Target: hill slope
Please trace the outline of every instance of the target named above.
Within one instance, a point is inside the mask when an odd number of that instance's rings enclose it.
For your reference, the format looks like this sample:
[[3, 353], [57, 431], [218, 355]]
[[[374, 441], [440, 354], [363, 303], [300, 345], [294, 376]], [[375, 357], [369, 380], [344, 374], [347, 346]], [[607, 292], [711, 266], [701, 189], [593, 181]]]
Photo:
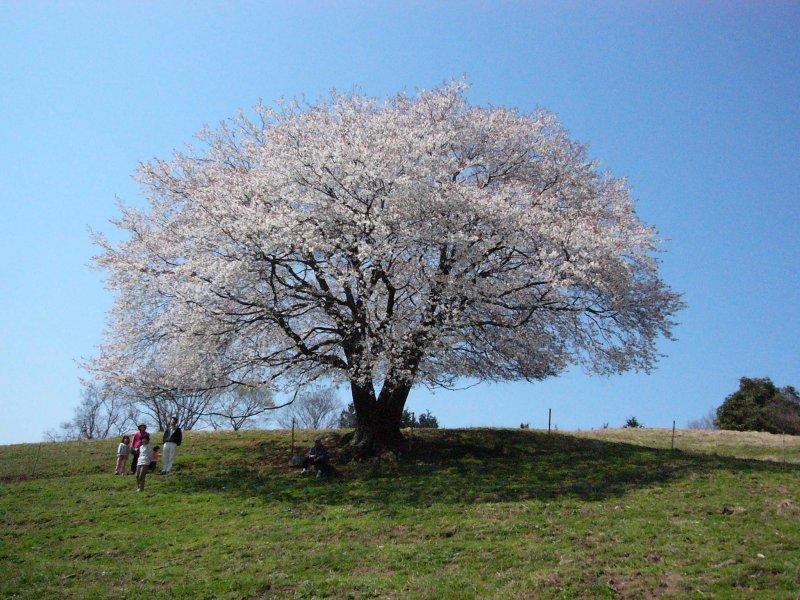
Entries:
[[[701, 453], [782, 457], [781, 439], [752, 441], [744, 433], [723, 443], [704, 443], [702, 432], [681, 432], [682, 445], [694, 452], [671, 451], [635, 444], [663, 444], [665, 433], [654, 430], [589, 432], [577, 436], [513, 430], [443, 430], [412, 433], [408, 460], [340, 466], [338, 477], [322, 482], [302, 477], [286, 466], [290, 450], [287, 432], [187, 433], [172, 476], [151, 475], [145, 492], [137, 495], [133, 478], [112, 476], [116, 440], [42, 445], [23, 445], [0, 447], [0, 596], [26, 598], [117, 598], [135, 592], [197, 598], [324, 597], [478, 598], [695, 596], [708, 593], [734, 597], [795, 597], [800, 583], [800, 466], [800, 438], [786, 438], [786, 464]], [[606, 436], [615, 442], [585, 437]]]

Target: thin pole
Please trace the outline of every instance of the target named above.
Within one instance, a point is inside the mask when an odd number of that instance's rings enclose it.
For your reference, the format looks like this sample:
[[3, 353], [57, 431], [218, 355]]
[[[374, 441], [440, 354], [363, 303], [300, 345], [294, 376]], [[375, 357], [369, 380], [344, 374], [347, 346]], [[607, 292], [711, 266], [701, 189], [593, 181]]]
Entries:
[[292, 420], [291, 441], [291, 453], [293, 457], [295, 454], [295, 419], [293, 416]]
[[35, 474], [36, 469], [38, 465], [39, 458], [41, 447], [42, 444], [38, 444], [37, 447], [35, 458], [31, 472], [30, 478], [31, 477], [32, 479]]
[[675, 427], [676, 423], [673, 419], [672, 434], [671, 449], [674, 450], [675, 446]]
[[785, 431], [783, 431], [782, 434], [782, 443], [783, 459], [783, 463], [786, 463], [786, 455], [785, 436]]
[[552, 412], [551, 408], [548, 408], [548, 434], [551, 433], [551, 420]]

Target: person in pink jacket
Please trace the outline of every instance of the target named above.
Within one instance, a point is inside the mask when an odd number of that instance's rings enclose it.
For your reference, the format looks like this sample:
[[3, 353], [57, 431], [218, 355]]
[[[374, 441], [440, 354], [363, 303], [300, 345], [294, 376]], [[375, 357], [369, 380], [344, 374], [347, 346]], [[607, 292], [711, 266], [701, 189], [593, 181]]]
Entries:
[[139, 457], [139, 449], [142, 443], [142, 437], [145, 433], [147, 428], [146, 424], [138, 424], [138, 431], [133, 436], [131, 447], [132, 460], [131, 465], [131, 473], [135, 473], [137, 469], [137, 464]]

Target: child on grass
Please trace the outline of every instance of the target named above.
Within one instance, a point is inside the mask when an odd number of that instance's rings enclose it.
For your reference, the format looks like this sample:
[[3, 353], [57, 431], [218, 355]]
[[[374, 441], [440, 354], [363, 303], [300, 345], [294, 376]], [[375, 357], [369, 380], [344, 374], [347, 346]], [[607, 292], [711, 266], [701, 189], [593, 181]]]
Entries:
[[152, 472], [156, 470], [157, 462], [160, 457], [160, 447], [157, 445], [153, 447], [153, 452], [152, 459], [149, 465], [149, 470]]
[[136, 475], [137, 483], [137, 491], [144, 491], [145, 483], [146, 476], [150, 469], [150, 464], [153, 460], [153, 448], [150, 443], [150, 437], [148, 433], [144, 433], [141, 437], [141, 444], [139, 448], [139, 457], [137, 463]]
[[116, 469], [115, 474], [118, 475], [125, 475], [125, 465], [130, 454], [130, 438], [128, 435], [124, 435], [120, 444], [118, 445]]

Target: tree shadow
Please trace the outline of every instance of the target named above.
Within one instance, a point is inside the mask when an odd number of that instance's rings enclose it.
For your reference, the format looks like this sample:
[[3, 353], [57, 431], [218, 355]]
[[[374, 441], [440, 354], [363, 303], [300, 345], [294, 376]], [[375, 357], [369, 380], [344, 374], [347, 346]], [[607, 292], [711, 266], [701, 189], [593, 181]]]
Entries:
[[722, 472], [745, 474], [761, 472], [798, 472], [798, 466], [654, 448], [533, 431], [484, 430], [442, 430], [409, 434], [409, 452], [398, 460], [387, 459], [338, 465], [333, 452], [336, 475], [323, 481], [300, 477], [287, 465], [286, 445], [271, 440], [242, 448], [216, 469], [183, 469], [174, 484], [186, 491], [208, 491], [258, 498], [266, 502], [286, 502], [296, 504], [356, 505], [387, 510], [402, 506], [427, 506], [444, 503], [462, 504], [570, 497], [583, 500], [595, 501], [620, 496], [631, 490], [659, 485], [688, 476]]

